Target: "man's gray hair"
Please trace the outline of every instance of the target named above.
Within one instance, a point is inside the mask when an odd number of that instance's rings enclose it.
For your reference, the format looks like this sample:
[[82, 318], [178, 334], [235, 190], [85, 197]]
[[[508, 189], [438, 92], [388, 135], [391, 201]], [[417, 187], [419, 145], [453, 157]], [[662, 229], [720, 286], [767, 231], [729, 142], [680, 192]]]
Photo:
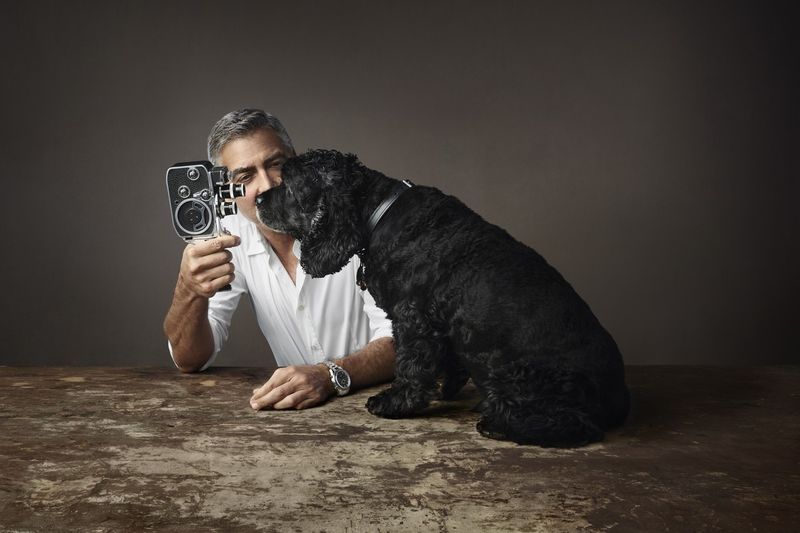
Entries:
[[260, 109], [241, 109], [226, 114], [213, 126], [208, 138], [207, 146], [209, 160], [217, 166], [219, 156], [222, 149], [227, 143], [237, 138], [245, 136], [259, 129], [266, 128], [273, 130], [282, 142], [291, 155], [296, 155], [293, 144], [288, 133], [278, 118]]

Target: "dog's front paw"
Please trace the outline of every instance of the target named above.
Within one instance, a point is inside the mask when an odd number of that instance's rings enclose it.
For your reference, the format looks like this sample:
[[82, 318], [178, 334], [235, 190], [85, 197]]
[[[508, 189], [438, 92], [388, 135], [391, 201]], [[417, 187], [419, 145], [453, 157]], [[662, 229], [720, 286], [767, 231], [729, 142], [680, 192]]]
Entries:
[[413, 412], [413, 410], [405, 394], [392, 386], [378, 394], [369, 398], [366, 404], [368, 411], [372, 414], [379, 417], [395, 419], [407, 416]]

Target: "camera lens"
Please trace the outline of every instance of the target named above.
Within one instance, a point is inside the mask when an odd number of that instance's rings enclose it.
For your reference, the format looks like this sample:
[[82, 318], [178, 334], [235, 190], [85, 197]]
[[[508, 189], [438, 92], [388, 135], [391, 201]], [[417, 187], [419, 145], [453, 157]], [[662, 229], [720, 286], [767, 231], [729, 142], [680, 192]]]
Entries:
[[202, 214], [198, 210], [194, 208], [190, 208], [186, 213], [186, 219], [189, 224], [193, 226], [202, 221]]
[[193, 167], [188, 170], [187, 175], [190, 180], [197, 180], [199, 176], [199, 172], [198, 172], [197, 168]]
[[188, 235], [197, 235], [205, 233], [210, 229], [213, 221], [213, 215], [208, 205], [196, 199], [190, 198], [180, 203], [175, 210], [175, 218], [176, 224], [181, 231]]

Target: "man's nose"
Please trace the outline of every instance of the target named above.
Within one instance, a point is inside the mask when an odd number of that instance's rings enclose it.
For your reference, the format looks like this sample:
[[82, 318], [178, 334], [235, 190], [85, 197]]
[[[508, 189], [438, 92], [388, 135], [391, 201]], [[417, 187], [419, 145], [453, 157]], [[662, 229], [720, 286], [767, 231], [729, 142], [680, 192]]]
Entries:
[[274, 182], [267, 174], [259, 172], [255, 178], [255, 183], [251, 184], [255, 187], [256, 194], [259, 195], [277, 185]]
[[262, 188], [260, 192], [264, 192], [269, 190], [274, 187], [276, 187], [282, 183], [281, 174], [274, 174], [267, 172], [263, 174], [259, 173], [259, 186]]

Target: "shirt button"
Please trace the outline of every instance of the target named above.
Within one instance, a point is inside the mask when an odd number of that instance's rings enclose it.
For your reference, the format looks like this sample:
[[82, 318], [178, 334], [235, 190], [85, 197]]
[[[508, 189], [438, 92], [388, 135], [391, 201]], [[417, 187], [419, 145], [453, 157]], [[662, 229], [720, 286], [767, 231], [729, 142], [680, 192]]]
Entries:
[[299, 304], [298, 306], [298, 310], [300, 311], [304, 310], [304, 306], [303, 304]]

